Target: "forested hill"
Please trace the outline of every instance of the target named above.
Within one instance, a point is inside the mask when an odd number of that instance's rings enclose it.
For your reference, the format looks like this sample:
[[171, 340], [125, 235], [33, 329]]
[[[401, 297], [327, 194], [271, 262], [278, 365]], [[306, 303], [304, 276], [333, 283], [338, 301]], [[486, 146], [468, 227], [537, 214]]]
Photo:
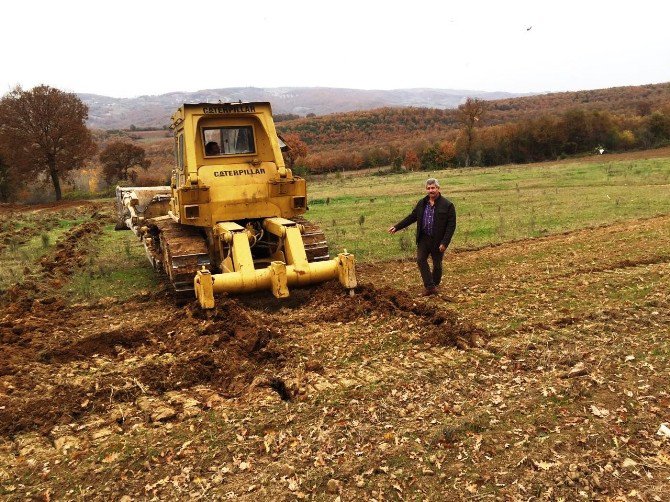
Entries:
[[502, 99], [492, 102], [488, 112], [489, 124], [496, 124], [514, 121], [523, 118], [533, 118], [549, 113], [561, 113], [570, 109], [579, 108], [590, 110], [597, 109], [616, 115], [647, 115], [670, 100], [670, 82], [637, 86], [615, 87], [611, 88], [546, 94], [508, 99]]
[[[346, 143], [354, 146], [384, 144], [394, 140], [423, 139], [430, 142], [443, 137], [457, 126], [456, 111], [451, 109], [399, 108], [379, 108], [381, 109], [327, 115], [322, 117], [304, 118], [280, 122], [277, 129], [282, 133], [295, 133], [310, 146], [312, 152], [343, 148]], [[484, 125], [495, 125], [536, 118], [545, 115], [559, 115], [571, 109], [600, 110], [619, 116], [647, 115], [670, 101], [670, 83], [644, 85], [548, 94], [495, 100], [488, 102]]]
[[310, 147], [310, 151], [315, 152], [333, 149], [343, 149], [349, 146], [371, 146], [387, 143], [396, 139], [405, 141], [412, 138], [431, 141], [443, 136], [446, 131], [453, 130], [457, 125], [455, 110], [447, 110], [407, 107], [409, 108], [384, 108], [373, 110], [329, 115], [321, 117], [305, 118], [279, 122], [276, 127], [281, 134], [296, 134]]
[[277, 124], [278, 131], [286, 138], [303, 140], [309, 153], [299, 162], [312, 172], [355, 169], [392, 164], [397, 167], [429, 169], [470, 165], [494, 165], [555, 159], [559, 157], [597, 151], [618, 151], [650, 148], [670, 144], [670, 83], [559, 93], [483, 102], [483, 112], [472, 118], [470, 134], [463, 134], [464, 120], [455, 109], [388, 108], [282, 121]]

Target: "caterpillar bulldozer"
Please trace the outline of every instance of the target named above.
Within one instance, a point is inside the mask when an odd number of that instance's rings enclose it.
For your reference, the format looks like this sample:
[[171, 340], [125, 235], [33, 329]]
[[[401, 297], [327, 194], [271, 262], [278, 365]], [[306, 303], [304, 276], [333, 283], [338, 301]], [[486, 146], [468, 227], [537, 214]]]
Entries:
[[324, 233], [317, 225], [304, 219], [307, 208], [306, 182], [285, 166], [282, 154], [283, 143], [276, 133], [270, 104], [266, 102], [184, 104], [171, 117], [171, 129], [174, 133], [175, 165], [169, 187], [116, 187], [117, 222], [117, 229], [130, 229], [140, 238], [153, 267], [166, 273], [177, 292], [183, 295], [194, 295], [203, 309], [214, 308], [214, 294], [271, 290], [277, 299], [289, 296], [289, 286], [300, 286], [336, 279], [352, 293], [357, 284], [354, 256], [345, 251], [331, 260]]

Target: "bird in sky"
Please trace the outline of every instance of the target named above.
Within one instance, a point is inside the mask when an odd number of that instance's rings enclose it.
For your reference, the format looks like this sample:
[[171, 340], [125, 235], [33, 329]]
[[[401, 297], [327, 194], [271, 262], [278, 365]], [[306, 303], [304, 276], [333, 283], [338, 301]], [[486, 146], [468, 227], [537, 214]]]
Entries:
[[530, 31], [531, 30], [533, 26], [530, 26], [526, 28], [526, 31]]

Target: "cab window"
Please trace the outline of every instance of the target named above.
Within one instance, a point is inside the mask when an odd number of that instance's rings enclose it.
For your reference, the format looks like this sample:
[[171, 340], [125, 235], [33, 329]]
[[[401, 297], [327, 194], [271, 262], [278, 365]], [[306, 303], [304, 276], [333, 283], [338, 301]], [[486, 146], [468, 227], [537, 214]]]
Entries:
[[253, 126], [234, 126], [232, 127], [227, 127], [207, 128], [203, 129], [203, 146], [206, 157], [213, 157], [225, 155], [229, 155], [248, 154], [255, 153], [253, 130]]

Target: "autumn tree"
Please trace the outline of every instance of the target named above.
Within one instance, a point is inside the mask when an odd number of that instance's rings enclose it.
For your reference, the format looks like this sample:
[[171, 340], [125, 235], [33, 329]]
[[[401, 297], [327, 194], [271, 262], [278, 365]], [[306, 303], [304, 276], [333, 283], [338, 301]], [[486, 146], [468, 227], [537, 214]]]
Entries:
[[442, 156], [445, 162], [451, 162], [456, 156], [456, 152], [455, 143], [451, 141], [445, 140], [439, 144], [439, 149]]
[[87, 160], [94, 155], [96, 147], [91, 134], [85, 124], [88, 117], [88, 108], [77, 96], [46, 85], [40, 85], [26, 92], [18, 87], [0, 99], [0, 146], [7, 165], [11, 166], [13, 177], [24, 179], [33, 179], [45, 174], [53, 185], [57, 201], [62, 198], [61, 181], [66, 179], [71, 171], [82, 168]]
[[646, 100], [642, 100], [635, 103], [636, 111], [638, 115], [642, 116], [646, 116], [651, 114], [652, 110], [652, 104], [650, 101]]
[[475, 133], [475, 128], [482, 125], [483, 121], [483, 117], [486, 111], [486, 106], [485, 102], [476, 98], [467, 98], [466, 102], [458, 106], [457, 119], [461, 127], [462, 137], [462, 143], [464, 151], [464, 163], [467, 168], [470, 165]]
[[150, 166], [151, 162], [146, 156], [144, 148], [125, 142], [116, 140], [108, 144], [99, 155], [99, 159], [103, 166], [103, 175], [108, 184], [118, 181], [130, 179], [134, 183], [137, 178], [137, 172], [134, 168], [141, 168], [145, 170]]
[[417, 154], [414, 150], [408, 150], [405, 154], [403, 165], [409, 170], [413, 171], [418, 170], [420, 166], [420, 162], [419, 158]]
[[666, 115], [659, 111], [655, 111], [648, 117], [647, 128], [654, 142], [654, 145], [659, 145], [670, 139], [670, 115]]
[[7, 202], [11, 200], [12, 196], [16, 190], [17, 186], [12, 180], [9, 166], [5, 163], [1, 154], [0, 157], [0, 202]]
[[[448, 167], [450, 159], [443, 149], [441, 144], [436, 143], [424, 149], [420, 156], [421, 170], [439, 170]], [[447, 144], [452, 145], [449, 142], [445, 142], [445, 146]]]
[[298, 134], [293, 133], [290, 133], [282, 135], [282, 139], [288, 148], [284, 153], [285, 160], [288, 168], [292, 169], [298, 159], [304, 158], [308, 153], [308, 148], [306, 143], [301, 140]]

